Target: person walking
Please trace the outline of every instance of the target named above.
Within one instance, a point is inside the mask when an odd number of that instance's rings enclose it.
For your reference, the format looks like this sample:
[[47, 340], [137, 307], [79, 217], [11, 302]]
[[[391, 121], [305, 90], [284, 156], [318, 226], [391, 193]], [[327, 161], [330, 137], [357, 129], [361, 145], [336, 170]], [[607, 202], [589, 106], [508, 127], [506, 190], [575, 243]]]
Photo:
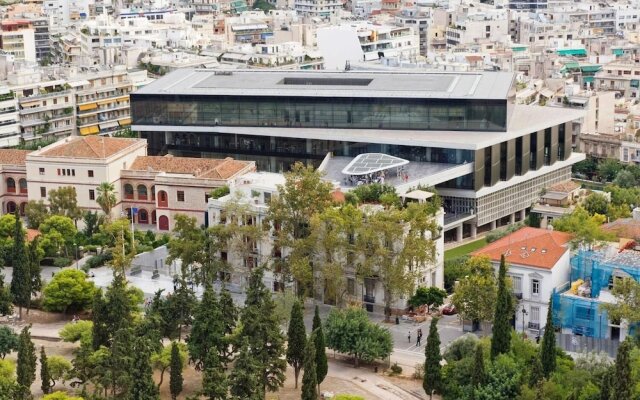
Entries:
[[409, 330], [408, 333], [408, 342], [411, 343], [411, 330]]
[[419, 347], [421, 346], [421, 341], [422, 333], [421, 329], [418, 329], [417, 335], [416, 346]]

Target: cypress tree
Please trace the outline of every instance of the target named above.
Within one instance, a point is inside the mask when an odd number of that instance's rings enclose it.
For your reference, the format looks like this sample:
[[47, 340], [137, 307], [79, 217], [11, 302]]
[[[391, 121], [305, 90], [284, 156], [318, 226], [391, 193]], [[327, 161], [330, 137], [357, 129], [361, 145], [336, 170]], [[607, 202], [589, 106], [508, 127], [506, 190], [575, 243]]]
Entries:
[[482, 346], [479, 342], [476, 347], [475, 357], [474, 362], [474, 368], [472, 378], [472, 386], [474, 390], [479, 387], [484, 383], [485, 377], [485, 370], [484, 355]]
[[437, 328], [437, 318], [433, 318], [430, 325], [430, 329], [425, 350], [425, 362], [423, 383], [423, 387], [431, 400], [433, 393], [440, 393], [442, 385], [442, 377], [440, 361], [441, 361], [440, 346], [440, 340]]
[[[40, 248], [39, 240], [40, 240], [38, 235], [29, 243], [28, 248], [28, 260], [30, 279], [30, 286], [31, 294], [35, 296], [42, 289], [41, 270], [40, 263], [42, 256], [43, 252]], [[29, 313], [29, 309], [31, 305], [31, 295], [27, 306], [27, 314]]]
[[182, 360], [180, 356], [179, 348], [176, 342], [172, 342], [171, 352], [170, 367], [170, 392], [173, 400], [175, 400], [180, 393], [182, 392], [183, 388], [183, 367]]
[[25, 237], [18, 211], [16, 209], [13, 237], [12, 259], [13, 273], [10, 289], [12, 295], [15, 303], [19, 306], [19, 318], [22, 319], [22, 307], [28, 307], [30, 302], [31, 292], [31, 275], [29, 262], [27, 258], [25, 243]]
[[302, 387], [301, 400], [317, 400], [317, 379], [315, 346], [315, 334], [312, 334], [305, 347], [304, 356], [304, 372], [302, 382]]
[[262, 378], [261, 366], [254, 360], [253, 351], [249, 346], [246, 336], [242, 342], [239, 354], [235, 362], [234, 367], [230, 375], [230, 390], [233, 400], [264, 400], [265, 394], [265, 389]]
[[202, 299], [195, 309], [194, 314], [194, 318], [190, 335], [186, 339], [187, 344], [191, 360], [193, 361], [197, 370], [201, 370], [209, 352], [211, 351], [222, 352], [226, 347], [226, 343], [222, 339], [224, 336], [224, 325], [219, 303], [216, 294], [210, 286], [206, 286]]
[[300, 301], [296, 301], [291, 309], [291, 313], [287, 335], [287, 342], [286, 359], [289, 364], [294, 368], [295, 388], [297, 388], [299, 375], [305, 357], [306, 349], [306, 333], [303, 318], [302, 306]]
[[51, 390], [51, 377], [49, 371], [46, 353], [44, 347], [42, 345], [40, 356], [40, 368], [41, 388], [44, 394], [49, 394]]
[[540, 382], [544, 379], [544, 373], [543, 375], [542, 365], [539, 357], [534, 357], [532, 361], [533, 364], [532, 367], [529, 379], [529, 387], [534, 388]]
[[154, 400], [159, 399], [159, 394], [158, 389], [153, 380], [153, 374], [150, 362], [151, 348], [149, 341], [145, 338], [139, 337], [134, 339], [133, 344], [133, 363], [131, 371], [131, 400]]
[[17, 377], [16, 381], [18, 385], [18, 394], [20, 399], [27, 399], [30, 395], [30, 386], [35, 381], [36, 369], [36, 360], [37, 362], [35, 347], [31, 339], [29, 327], [25, 327], [21, 332], [18, 345], [17, 362]]
[[102, 289], [98, 288], [95, 292], [93, 300], [92, 311], [92, 319], [93, 323], [92, 330], [92, 346], [94, 350], [98, 350], [102, 346], [109, 346], [109, 332], [106, 325], [108, 316], [108, 310], [103, 296]]
[[122, 274], [115, 274], [112, 284], [108, 288], [105, 295], [105, 304], [107, 312], [104, 325], [107, 337], [112, 340], [117, 332], [123, 329], [128, 329], [131, 325], [131, 316], [134, 310], [134, 306], [132, 303], [127, 290], [127, 282]]
[[552, 318], [552, 312], [553, 308], [552, 299], [550, 299], [545, 328], [545, 330], [540, 348], [540, 360], [543, 376], [548, 379], [555, 370], [556, 368], [556, 346], [555, 333]]
[[234, 329], [235, 329], [238, 317], [238, 309], [233, 300], [230, 291], [224, 285], [220, 292], [220, 307], [222, 314], [222, 319], [224, 323], [224, 330], [226, 335], [232, 334]]
[[614, 389], [615, 373], [615, 365], [608, 367], [602, 377], [602, 381], [600, 387], [600, 400], [612, 400], [612, 393]]
[[623, 342], [618, 349], [615, 364], [615, 370], [613, 382], [612, 399], [631, 399], [632, 397], [634, 383], [632, 377], [630, 357], [630, 352], [633, 346], [631, 340], [628, 336]]
[[316, 304], [311, 333], [315, 335], [316, 353], [316, 371], [318, 387], [318, 395], [320, 392], [320, 385], [326, 377], [328, 370], [328, 363], [326, 353], [326, 347], [324, 333], [321, 320], [319, 314], [319, 308]]
[[222, 368], [220, 360], [216, 351], [212, 351], [207, 354], [207, 357], [204, 363], [202, 387], [203, 385], [202, 395], [203, 395], [210, 400], [224, 400], [228, 398], [228, 391], [229, 381], [226, 375], [224, 368]]
[[263, 388], [262, 393], [269, 391], [277, 391], [284, 383], [287, 363], [283, 356], [285, 352], [284, 345], [285, 339], [280, 328], [280, 321], [275, 311], [276, 306], [272, 299], [270, 291], [263, 284], [263, 267], [254, 268], [249, 278], [249, 285], [246, 296], [245, 306], [242, 311], [241, 320], [242, 330], [241, 335], [247, 338], [251, 344], [251, 350], [252, 356], [260, 371], [260, 377]]
[[502, 255], [500, 264], [498, 280], [498, 289], [497, 298], [494, 315], [493, 329], [491, 343], [491, 358], [494, 359], [497, 355], [506, 353], [510, 350], [511, 328], [510, 323], [513, 301], [511, 291], [507, 288], [506, 275], [506, 271], [507, 267], [504, 255]]

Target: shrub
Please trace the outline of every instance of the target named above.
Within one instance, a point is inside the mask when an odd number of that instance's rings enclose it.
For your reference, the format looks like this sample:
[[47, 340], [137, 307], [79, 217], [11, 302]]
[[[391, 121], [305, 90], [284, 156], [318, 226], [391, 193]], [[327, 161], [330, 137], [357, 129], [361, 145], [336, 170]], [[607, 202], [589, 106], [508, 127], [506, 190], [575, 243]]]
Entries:
[[63, 268], [69, 266], [72, 262], [69, 258], [63, 257], [57, 257], [53, 259], [53, 266], [59, 268]]
[[82, 247], [86, 253], [92, 253], [97, 254], [98, 245], [86, 245]]
[[506, 228], [492, 231], [486, 234], [486, 239], [488, 243], [494, 242], [518, 230], [524, 226], [524, 223], [520, 222], [515, 224], [510, 225]]
[[106, 263], [112, 259], [112, 253], [110, 252], [103, 252], [105, 253], [98, 254], [94, 256], [93, 256], [86, 261], [85, 266], [88, 266], [88, 268], [97, 268], [102, 266]]
[[57, 312], [81, 311], [89, 307], [92, 302], [95, 289], [94, 283], [87, 280], [87, 276], [84, 272], [73, 269], [67, 269], [58, 272], [43, 290], [44, 299], [43, 304], [45, 310]]
[[424, 378], [424, 363], [417, 363], [415, 366], [413, 376], [413, 378], [421, 380]]
[[210, 196], [213, 199], [218, 199], [227, 195], [231, 192], [228, 186], [222, 186], [211, 191]]
[[394, 187], [386, 184], [372, 183], [374, 184], [370, 184], [358, 186], [351, 191], [355, 195], [359, 201], [366, 203], [379, 203], [382, 196], [388, 201], [391, 197], [383, 195], [388, 194], [398, 197], [396, 191]]
[[71, 343], [79, 341], [83, 335], [87, 334], [91, 334], [93, 326], [93, 321], [82, 320], [75, 322], [67, 323], [59, 332], [60, 338], [65, 342], [71, 342]]
[[390, 374], [393, 375], [400, 375], [402, 372], [402, 367], [397, 364], [397, 362], [390, 366]]
[[333, 400], [365, 400], [364, 397], [358, 396], [359, 395], [343, 394], [339, 394], [335, 396], [334, 395]]

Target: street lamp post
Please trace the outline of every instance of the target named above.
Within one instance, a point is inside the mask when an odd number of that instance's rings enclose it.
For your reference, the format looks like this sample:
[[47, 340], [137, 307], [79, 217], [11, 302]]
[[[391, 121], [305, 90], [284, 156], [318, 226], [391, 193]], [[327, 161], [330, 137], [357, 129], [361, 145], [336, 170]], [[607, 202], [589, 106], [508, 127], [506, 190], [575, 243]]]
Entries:
[[76, 268], [78, 271], [79, 267], [78, 252], [78, 246], [76, 242], [74, 240], [73, 245], [75, 249]]
[[525, 316], [529, 314], [528, 313], [523, 304], [522, 309], [522, 329], [523, 337], [525, 337]]

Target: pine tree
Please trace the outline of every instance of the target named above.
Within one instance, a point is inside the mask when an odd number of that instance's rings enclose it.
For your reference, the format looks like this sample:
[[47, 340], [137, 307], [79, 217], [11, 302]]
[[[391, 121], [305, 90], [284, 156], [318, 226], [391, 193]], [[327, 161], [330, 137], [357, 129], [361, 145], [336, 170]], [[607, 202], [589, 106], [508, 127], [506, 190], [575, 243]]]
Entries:
[[183, 375], [182, 377], [183, 368], [182, 359], [181, 359], [178, 345], [176, 342], [172, 342], [171, 352], [170, 367], [170, 392], [173, 400], [176, 400], [177, 396], [182, 392], [183, 388]]
[[110, 339], [114, 338], [116, 332], [122, 329], [128, 329], [131, 325], [131, 316], [134, 310], [134, 306], [131, 301], [127, 288], [127, 282], [122, 274], [115, 274], [112, 284], [108, 288], [105, 295], [106, 311], [105, 328], [107, 335]]
[[302, 306], [299, 300], [292, 305], [291, 313], [287, 335], [287, 341], [286, 360], [294, 369], [295, 387], [297, 390], [298, 384], [298, 378], [305, 357], [306, 337], [306, 333], [304, 324]]
[[474, 367], [472, 378], [472, 386], [474, 390], [479, 387], [484, 383], [485, 377], [485, 371], [484, 354], [482, 346], [479, 342], [476, 347]]
[[555, 333], [553, 325], [552, 316], [553, 308], [552, 299], [550, 299], [545, 328], [541, 346], [540, 347], [540, 360], [543, 376], [548, 379], [555, 370], [556, 368], [556, 346]]
[[630, 352], [633, 347], [631, 339], [627, 337], [620, 346], [617, 353], [615, 364], [615, 372], [613, 382], [612, 399], [631, 399], [634, 385], [634, 382], [631, 375], [631, 371]]
[[328, 363], [326, 353], [326, 348], [324, 332], [319, 314], [319, 308], [316, 304], [313, 321], [312, 330], [312, 334], [315, 335], [316, 353], [316, 371], [318, 387], [318, 393], [320, 393], [320, 385], [326, 377], [328, 370]]
[[234, 367], [230, 375], [230, 390], [233, 400], [264, 400], [265, 394], [265, 390], [263, 382], [261, 366], [257, 363], [253, 354], [253, 349], [249, 347], [247, 338], [245, 337], [242, 342], [239, 354], [235, 362]]
[[280, 322], [275, 311], [276, 306], [271, 297], [270, 291], [263, 284], [263, 267], [253, 269], [249, 279], [249, 285], [246, 296], [245, 305], [241, 316], [242, 336], [247, 338], [251, 344], [252, 356], [259, 368], [261, 381], [263, 388], [262, 392], [271, 391], [276, 391], [284, 384], [286, 367], [286, 361], [283, 357], [285, 352], [284, 345], [285, 339], [280, 329]]
[[532, 366], [530, 375], [529, 380], [529, 387], [533, 388], [537, 386], [544, 378], [543, 370], [542, 369], [542, 365], [539, 357], [534, 357], [532, 360], [533, 365]]
[[102, 291], [103, 290], [99, 288], [95, 291], [92, 308], [92, 319], [93, 323], [92, 330], [92, 346], [94, 350], [98, 350], [102, 346], [109, 346], [109, 331], [106, 325], [108, 316], [108, 311]]
[[440, 346], [440, 340], [437, 328], [437, 318], [433, 318], [430, 325], [430, 329], [425, 350], [425, 361], [423, 385], [424, 390], [428, 395], [431, 400], [433, 393], [440, 393], [442, 385], [441, 361]]
[[494, 359], [497, 355], [507, 353], [510, 348], [511, 331], [510, 320], [512, 316], [511, 314], [513, 310], [512, 302], [513, 302], [511, 291], [507, 288], [506, 273], [507, 268], [504, 255], [502, 255], [500, 264], [498, 280], [498, 292], [494, 315], [493, 329], [491, 343], [491, 358]]
[[44, 346], [42, 346], [40, 356], [40, 370], [41, 388], [44, 394], [49, 394], [51, 390], [51, 377], [49, 371], [46, 353], [45, 352]]
[[317, 379], [315, 346], [315, 334], [312, 334], [305, 347], [304, 356], [304, 372], [302, 382], [302, 387], [301, 400], [317, 400]]
[[14, 301], [19, 307], [19, 318], [22, 319], [22, 307], [28, 307], [30, 302], [31, 294], [31, 274], [25, 246], [25, 237], [18, 211], [16, 209], [15, 218], [15, 222], [13, 236], [12, 260], [13, 268], [13, 274], [10, 288]]
[[186, 339], [190, 357], [194, 363], [196, 370], [201, 370], [209, 352], [212, 351], [221, 352], [226, 349], [226, 343], [223, 339], [224, 335], [224, 323], [222, 319], [222, 314], [216, 294], [208, 284], [203, 294], [202, 299], [195, 309], [194, 314], [194, 318], [190, 335]]
[[229, 380], [226, 375], [224, 368], [222, 368], [220, 360], [217, 353], [214, 351], [210, 351], [204, 363], [202, 387], [203, 386], [202, 394], [210, 400], [224, 400], [228, 398]]
[[36, 371], [36, 360], [37, 362], [35, 347], [31, 339], [29, 327], [25, 327], [21, 332], [18, 345], [17, 364], [17, 377], [16, 381], [18, 385], [19, 397], [21, 399], [27, 399], [30, 395], [30, 386], [35, 381]]
[[227, 364], [232, 361], [233, 351], [231, 347], [233, 340], [232, 334], [236, 326], [238, 318], [238, 308], [234, 302], [230, 292], [224, 285], [220, 292], [220, 296], [219, 301], [222, 314], [222, 319], [224, 327], [224, 331], [225, 335], [222, 342], [223, 347], [220, 350], [220, 357], [226, 369]]
[[150, 358], [152, 351], [151, 346], [147, 338], [142, 337], [134, 338], [133, 345], [133, 363], [131, 371], [131, 387], [130, 400], [154, 400], [159, 399], [159, 394], [158, 389], [153, 380], [153, 374], [150, 362]]

